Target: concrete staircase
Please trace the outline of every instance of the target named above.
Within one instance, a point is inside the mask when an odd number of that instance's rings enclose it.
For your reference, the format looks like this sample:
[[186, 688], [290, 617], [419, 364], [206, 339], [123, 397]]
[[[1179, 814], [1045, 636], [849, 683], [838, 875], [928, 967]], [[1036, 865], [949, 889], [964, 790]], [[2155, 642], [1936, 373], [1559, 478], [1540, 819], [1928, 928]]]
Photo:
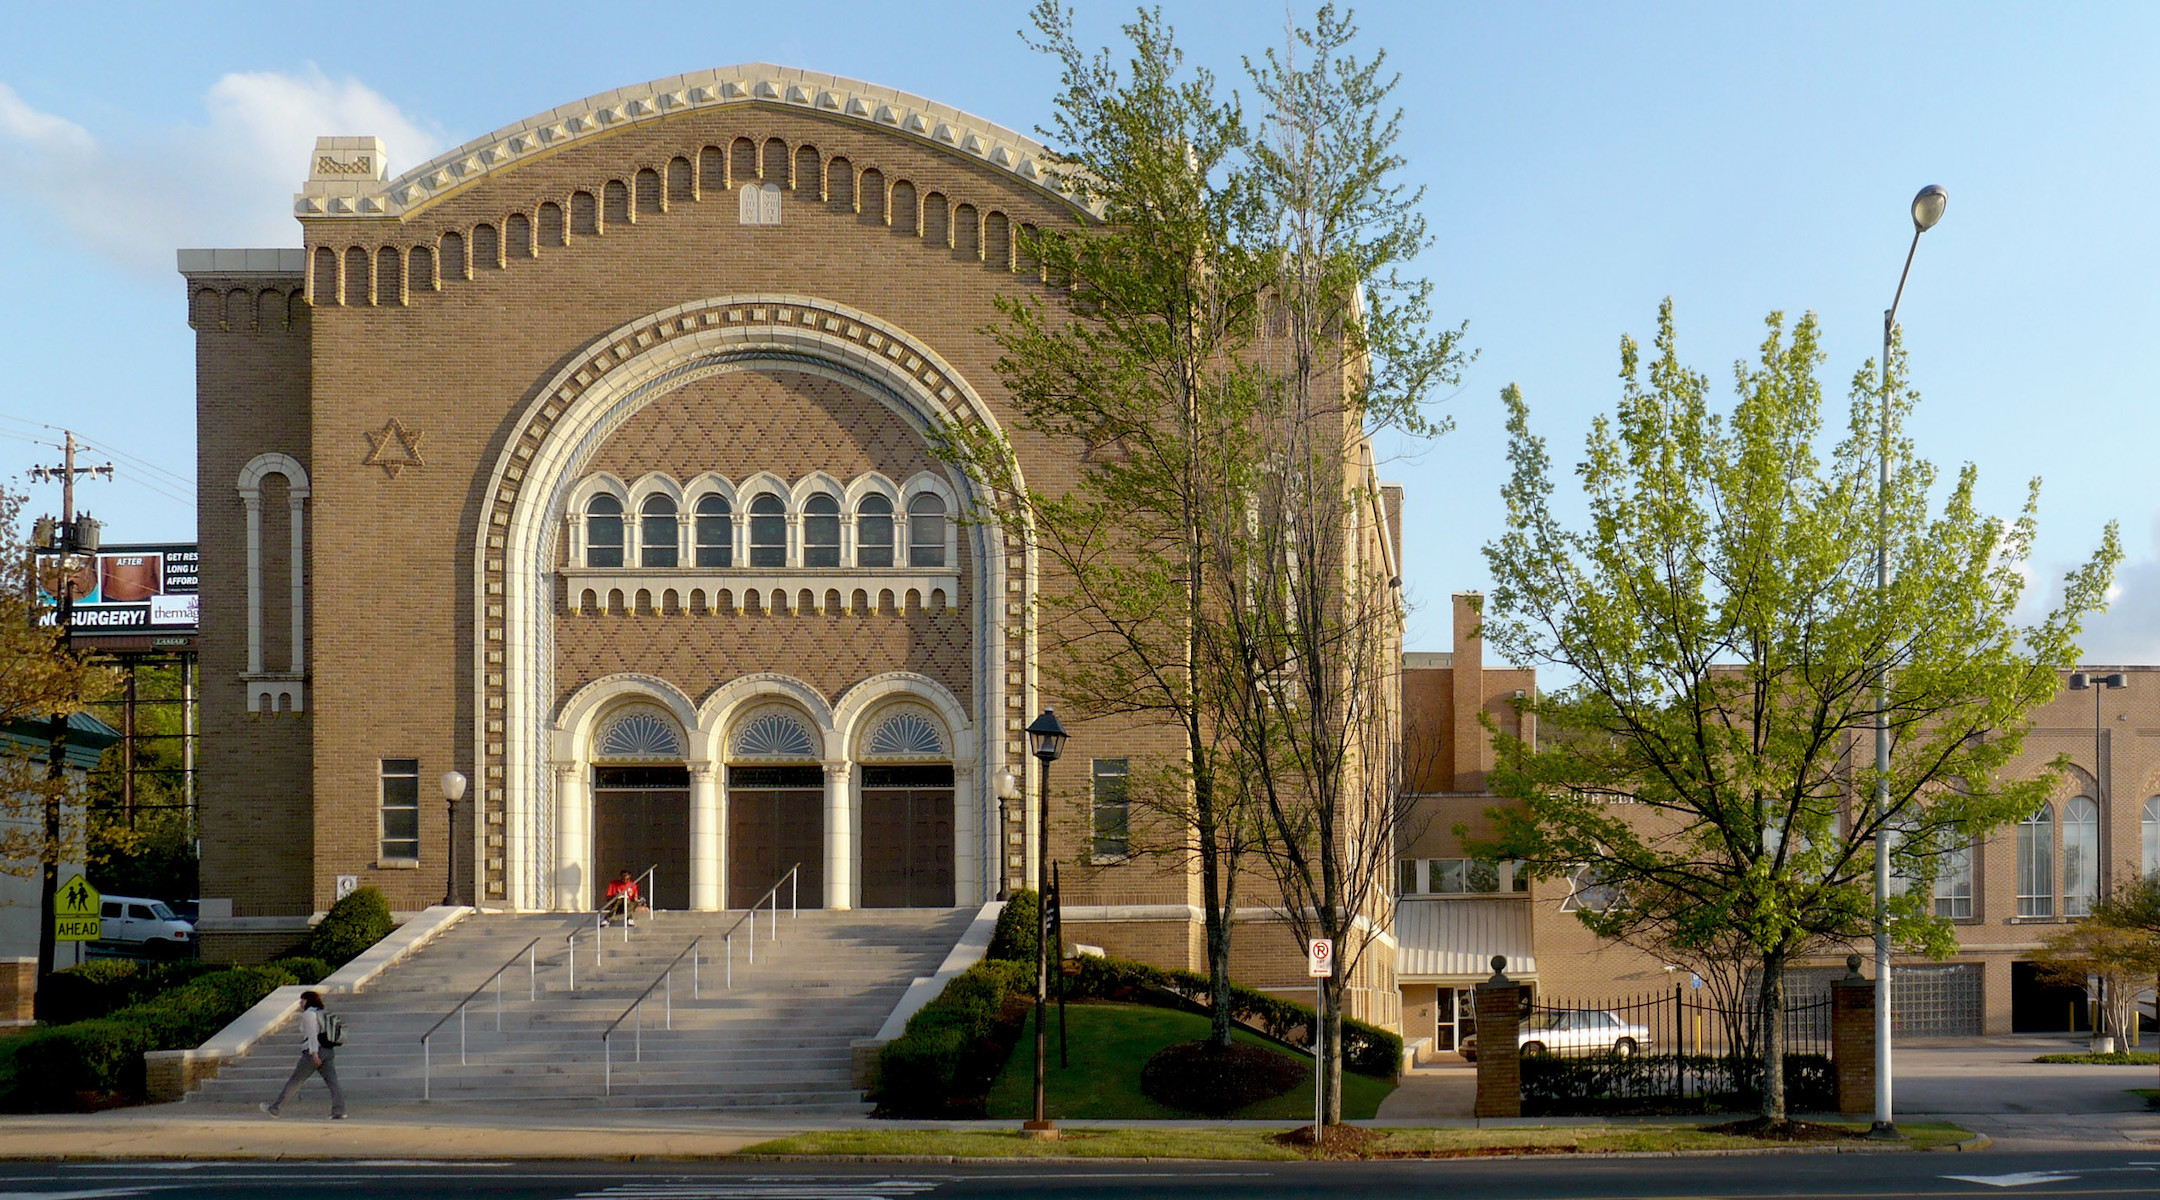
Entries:
[[[754, 965], [744, 932], [736, 932], [731, 990], [721, 935], [741, 914], [659, 912], [642, 918], [626, 943], [620, 927], [606, 930], [596, 965], [590, 918], [481, 914], [460, 922], [355, 995], [330, 998], [349, 1032], [335, 1059], [341, 1083], [353, 1107], [418, 1103], [423, 1093], [422, 1034], [515, 953], [517, 962], [502, 975], [500, 1033], [492, 984], [466, 1009], [463, 1066], [457, 1017], [435, 1031], [427, 1055], [428, 1093], [435, 1102], [688, 1107], [754, 1111], [867, 1112], [852, 1079], [852, 1041], [873, 1037], [914, 978], [934, 973], [977, 914], [972, 908], [780, 913], [778, 942], [770, 941], [771, 917], [760, 913]], [[189, 1105], [249, 1105], [273, 1097], [298, 1056], [296, 1025], [289, 1023], [188, 1096]], [[604, 1044], [601, 1033], [701, 934], [696, 997], [690, 958]], [[296, 1105], [327, 1106], [323, 1086], [312, 1079]], [[573, 989], [565, 934], [578, 927]], [[538, 937], [536, 981], [520, 950]]]

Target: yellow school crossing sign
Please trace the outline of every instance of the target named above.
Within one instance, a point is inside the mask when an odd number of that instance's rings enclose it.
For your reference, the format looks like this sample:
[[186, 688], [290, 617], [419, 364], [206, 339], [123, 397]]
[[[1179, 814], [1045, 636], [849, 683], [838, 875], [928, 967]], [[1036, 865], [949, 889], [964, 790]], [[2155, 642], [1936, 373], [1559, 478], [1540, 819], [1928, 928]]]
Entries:
[[94, 941], [101, 939], [100, 893], [89, 885], [80, 873], [60, 886], [55, 896], [56, 941]]

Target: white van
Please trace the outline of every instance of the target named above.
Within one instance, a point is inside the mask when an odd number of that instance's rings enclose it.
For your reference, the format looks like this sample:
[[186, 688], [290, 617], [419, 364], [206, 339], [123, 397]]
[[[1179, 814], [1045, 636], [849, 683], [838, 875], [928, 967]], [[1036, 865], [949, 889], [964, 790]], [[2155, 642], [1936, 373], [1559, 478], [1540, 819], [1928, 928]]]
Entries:
[[195, 933], [192, 924], [178, 918], [165, 903], [152, 899], [106, 895], [101, 898], [101, 941], [106, 944], [138, 948], [153, 955], [170, 955], [184, 950], [194, 943]]

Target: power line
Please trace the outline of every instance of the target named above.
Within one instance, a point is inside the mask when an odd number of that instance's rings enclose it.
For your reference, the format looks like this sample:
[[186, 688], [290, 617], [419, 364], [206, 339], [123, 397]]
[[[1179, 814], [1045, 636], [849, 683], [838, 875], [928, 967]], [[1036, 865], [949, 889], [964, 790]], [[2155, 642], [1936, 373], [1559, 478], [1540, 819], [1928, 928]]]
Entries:
[[[176, 485], [192, 493], [196, 483], [191, 476], [172, 471], [148, 460], [119, 449], [108, 443], [96, 442], [78, 435], [76, 440], [79, 448], [87, 448], [128, 461], [140, 470], [162, 476], [166, 482]], [[67, 432], [64, 428], [23, 418], [0, 414], [0, 419], [63, 434]], [[36, 441], [29, 438], [0, 431], [0, 436], [17, 436], [19, 440]], [[58, 448], [58, 442], [36, 442]]]

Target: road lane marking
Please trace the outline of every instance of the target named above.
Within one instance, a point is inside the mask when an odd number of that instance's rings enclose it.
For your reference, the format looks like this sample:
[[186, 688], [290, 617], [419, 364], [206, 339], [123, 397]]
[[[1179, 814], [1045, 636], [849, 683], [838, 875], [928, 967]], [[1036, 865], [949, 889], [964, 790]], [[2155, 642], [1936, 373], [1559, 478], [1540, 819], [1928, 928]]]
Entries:
[[2000, 1188], [2020, 1187], [2046, 1183], [2056, 1183], [2074, 1181], [2079, 1177], [2073, 1173], [2043, 1172], [2022, 1172], [1993, 1176], [1967, 1175], [1946, 1175], [1941, 1178]]

